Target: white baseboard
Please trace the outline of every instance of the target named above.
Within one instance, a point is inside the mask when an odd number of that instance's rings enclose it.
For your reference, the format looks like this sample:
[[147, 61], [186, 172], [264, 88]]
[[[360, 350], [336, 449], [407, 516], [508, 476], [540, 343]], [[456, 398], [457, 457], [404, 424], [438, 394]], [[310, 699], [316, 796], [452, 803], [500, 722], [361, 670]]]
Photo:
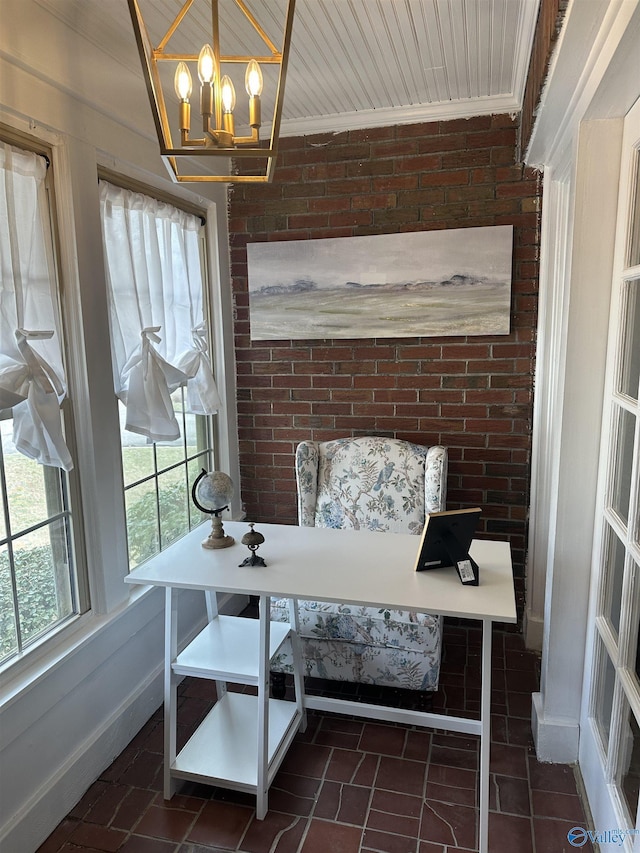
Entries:
[[545, 718], [542, 693], [533, 693], [532, 698], [532, 730], [538, 761], [552, 763], [575, 764], [578, 760], [579, 732], [579, 722], [555, 718]]
[[64, 765], [60, 766], [54, 776], [43, 781], [23, 808], [6, 823], [0, 835], [0, 849], [25, 853], [36, 850], [58, 824], [73, 808], [90, 786], [124, 749], [162, 703], [163, 689], [163, 667], [160, 666], [128, 701], [116, 709], [101, 728], [96, 730], [70, 755]]
[[[29, 796], [22, 800], [12, 814], [4, 814], [5, 821], [0, 828], [0, 850], [10, 853], [33, 853], [73, 808], [93, 783], [125, 748], [160, 706], [163, 700], [162, 609], [153, 618], [161, 624], [155, 636], [161, 641], [142, 652], [149, 666], [136, 665], [144, 674], [144, 680], [135, 682], [130, 674], [131, 684], [129, 691], [105, 717], [92, 723], [91, 717], [84, 715], [82, 731], [75, 730], [78, 741], [66, 757], [54, 767], [46, 768], [35, 756], [31, 748], [33, 771]], [[203, 627], [205, 618], [202, 605], [197, 601], [190, 601], [184, 612], [188, 632], [181, 637], [181, 645], [186, 644]], [[221, 612], [237, 614], [246, 606], [246, 598], [229, 594], [219, 596], [218, 605]], [[84, 702], [85, 691], [92, 689], [82, 682], [74, 691], [79, 703]], [[120, 620], [109, 629], [120, 636], [125, 630]], [[26, 751], [33, 740], [28, 727], [23, 734]], [[142, 637], [133, 633], [127, 642], [142, 642]], [[104, 678], [117, 677], [106, 665]], [[48, 736], [55, 738], [56, 732], [54, 728]], [[140, 618], [140, 608], [132, 618]]]

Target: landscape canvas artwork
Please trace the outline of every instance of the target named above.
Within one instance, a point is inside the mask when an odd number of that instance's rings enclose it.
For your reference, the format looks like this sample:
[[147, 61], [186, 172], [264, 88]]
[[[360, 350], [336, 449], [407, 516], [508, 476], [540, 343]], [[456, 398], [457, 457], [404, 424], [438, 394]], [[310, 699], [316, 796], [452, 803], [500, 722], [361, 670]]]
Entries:
[[427, 336], [507, 335], [510, 328], [511, 282], [513, 226], [508, 225], [369, 236], [255, 243], [247, 245], [251, 335], [252, 340], [376, 338]]

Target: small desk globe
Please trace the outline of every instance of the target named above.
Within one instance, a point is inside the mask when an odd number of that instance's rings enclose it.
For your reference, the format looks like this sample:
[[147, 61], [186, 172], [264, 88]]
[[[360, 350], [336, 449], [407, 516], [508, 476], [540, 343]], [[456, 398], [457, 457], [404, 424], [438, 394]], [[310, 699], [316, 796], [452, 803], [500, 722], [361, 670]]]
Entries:
[[208, 473], [203, 468], [192, 486], [192, 499], [197, 508], [203, 513], [212, 515], [212, 529], [210, 534], [202, 543], [203, 548], [218, 549], [228, 547], [234, 544], [234, 538], [225, 534], [220, 514], [224, 510], [228, 508], [234, 493], [234, 487], [231, 478], [224, 472], [216, 471]]

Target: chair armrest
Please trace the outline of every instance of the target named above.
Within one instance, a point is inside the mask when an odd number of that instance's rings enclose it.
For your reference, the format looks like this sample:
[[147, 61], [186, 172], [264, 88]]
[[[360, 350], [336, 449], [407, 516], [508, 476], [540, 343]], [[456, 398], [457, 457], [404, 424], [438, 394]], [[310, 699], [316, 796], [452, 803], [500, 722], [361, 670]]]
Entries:
[[448, 469], [448, 455], [447, 448], [440, 446], [432, 446], [428, 449], [425, 461], [425, 513], [444, 511], [446, 507], [447, 477]]
[[317, 497], [317, 486], [319, 455], [317, 442], [311, 441], [301, 441], [296, 449], [295, 466], [298, 501], [298, 526], [315, 526], [315, 513]]

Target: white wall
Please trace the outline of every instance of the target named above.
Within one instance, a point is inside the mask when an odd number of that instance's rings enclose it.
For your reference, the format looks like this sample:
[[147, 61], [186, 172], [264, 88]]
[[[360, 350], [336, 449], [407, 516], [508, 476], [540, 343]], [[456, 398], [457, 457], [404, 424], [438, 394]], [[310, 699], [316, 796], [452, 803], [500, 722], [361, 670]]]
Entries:
[[[80, 473], [92, 609], [41, 653], [0, 678], [0, 849], [17, 853], [34, 851], [157, 708], [162, 700], [163, 596], [159, 590], [135, 590], [122, 582], [127, 570], [117, 416], [110, 369], [92, 344], [109, 340], [98, 203], [97, 170], [99, 165], [194, 202], [207, 211], [209, 234], [224, 248], [210, 257], [213, 306], [216, 312], [215, 349], [216, 376], [225, 407], [220, 416], [219, 464], [239, 483], [234, 373], [225, 185], [197, 185], [198, 192], [172, 184], [159, 156], [149, 114], [142, 131], [133, 130], [139, 111], [149, 110], [141, 83], [126, 66], [107, 66], [106, 57], [86, 56], [68, 44], [67, 28], [34, 0], [1, 0], [3, 50], [0, 59], [0, 124], [44, 141], [52, 147], [57, 206], [60, 216], [61, 262], [71, 355], [68, 367], [69, 395], [73, 404], [78, 445], [77, 469]], [[180, 631], [183, 639], [192, 634], [205, 617], [201, 594], [184, 593], [180, 600]], [[101, 86], [102, 97], [110, 89], [132, 122], [118, 123], [108, 109], [90, 107], [92, 89]], [[101, 65], [84, 74], [92, 59]]]

